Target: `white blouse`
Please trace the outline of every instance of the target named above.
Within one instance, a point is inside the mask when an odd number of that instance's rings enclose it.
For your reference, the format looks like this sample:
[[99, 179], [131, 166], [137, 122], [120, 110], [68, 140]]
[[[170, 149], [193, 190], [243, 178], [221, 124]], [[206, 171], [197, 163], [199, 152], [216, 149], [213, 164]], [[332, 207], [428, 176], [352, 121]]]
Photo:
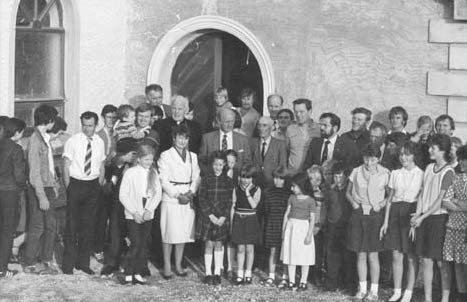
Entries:
[[412, 170], [408, 170], [405, 168], [398, 169], [391, 172], [390, 178], [388, 186], [394, 190], [394, 195], [393, 202], [404, 202], [413, 203], [418, 201], [418, 197], [422, 187], [424, 173], [419, 167], [415, 166]]

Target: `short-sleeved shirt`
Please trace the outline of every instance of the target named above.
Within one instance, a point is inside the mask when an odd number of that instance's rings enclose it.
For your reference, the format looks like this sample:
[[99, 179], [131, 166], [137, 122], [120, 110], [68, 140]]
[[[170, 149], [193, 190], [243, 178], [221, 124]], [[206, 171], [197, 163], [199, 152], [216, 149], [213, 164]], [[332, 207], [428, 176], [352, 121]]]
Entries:
[[287, 149], [288, 147], [289, 153], [288, 168], [292, 174], [299, 172], [302, 168], [310, 142], [313, 137], [319, 137], [320, 135], [319, 128], [311, 119], [310, 122], [302, 125], [294, 124], [289, 125], [286, 131]]
[[412, 203], [417, 202], [417, 198], [420, 192], [422, 186], [424, 173], [419, 167], [415, 166], [414, 168], [410, 170], [403, 168], [392, 171], [389, 181], [388, 187], [394, 190], [394, 195], [393, 202], [405, 202]]
[[[454, 170], [449, 165], [445, 165], [444, 167], [437, 171], [435, 171], [435, 165], [436, 164], [432, 163], [427, 166], [424, 175], [421, 203], [422, 201], [421, 208], [422, 213], [426, 212], [437, 199], [439, 195], [442, 190], [447, 190], [452, 184], [454, 177]], [[447, 210], [440, 206], [432, 215], [446, 214]]]
[[370, 175], [365, 169], [364, 165], [354, 168], [349, 178], [353, 185], [352, 190], [352, 195], [356, 202], [362, 205], [362, 207], [370, 207], [381, 206], [380, 203], [384, 200], [385, 196], [385, 188], [388, 183], [389, 179], [389, 170], [378, 164], [377, 169], [377, 173]]
[[292, 195], [289, 197], [288, 204], [291, 206], [288, 218], [291, 219], [310, 220], [310, 213], [316, 213], [317, 211], [316, 207], [316, 203], [314, 199], [308, 196], [305, 198], [299, 198], [298, 199], [296, 195]]
[[106, 159], [104, 141], [95, 133], [91, 139], [91, 173], [86, 176], [85, 169], [85, 157], [87, 152], [88, 138], [83, 132], [81, 132], [74, 135], [66, 142], [64, 150], [63, 157], [68, 159], [72, 162], [69, 169], [70, 177], [80, 180], [87, 181], [97, 179], [100, 175], [100, 169], [102, 162]]

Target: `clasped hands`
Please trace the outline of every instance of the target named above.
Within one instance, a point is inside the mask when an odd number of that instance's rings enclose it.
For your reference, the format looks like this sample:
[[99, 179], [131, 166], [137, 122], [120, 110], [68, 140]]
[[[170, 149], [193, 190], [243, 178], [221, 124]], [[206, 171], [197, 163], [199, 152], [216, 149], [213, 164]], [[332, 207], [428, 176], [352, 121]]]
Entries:
[[177, 198], [180, 204], [187, 204], [192, 202], [194, 197], [194, 194], [190, 191], [185, 192], [187, 193], [179, 194]]
[[152, 214], [149, 210], [145, 209], [143, 213], [144, 214], [136, 213], [133, 216], [136, 223], [141, 224], [152, 219]]
[[226, 217], [222, 217], [224, 216], [217, 218], [215, 215], [211, 214], [209, 216], [210, 221], [214, 224], [220, 227], [221, 226], [225, 223]]

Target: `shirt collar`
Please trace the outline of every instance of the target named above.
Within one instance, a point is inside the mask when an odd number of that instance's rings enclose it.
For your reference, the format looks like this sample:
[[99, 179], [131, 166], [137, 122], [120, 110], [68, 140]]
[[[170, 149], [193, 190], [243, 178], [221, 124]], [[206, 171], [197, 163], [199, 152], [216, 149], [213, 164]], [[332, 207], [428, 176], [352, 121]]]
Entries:
[[266, 142], [267, 145], [269, 145], [272, 137], [271, 136], [271, 135], [266, 138], [267, 139], [261, 138], [261, 143]]
[[223, 137], [223, 135], [227, 135], [228, 137], [231, 136], [233, 131], [227, 132], [225, 132], [220, 129], [219, 128], [220, 134], [220, 136]]
[[334, 145], [338, 137], [338, 135], [334, 135], [334, 136], [328, 139], [324, 139], [324, 142], [328, 141], [333, 145]]

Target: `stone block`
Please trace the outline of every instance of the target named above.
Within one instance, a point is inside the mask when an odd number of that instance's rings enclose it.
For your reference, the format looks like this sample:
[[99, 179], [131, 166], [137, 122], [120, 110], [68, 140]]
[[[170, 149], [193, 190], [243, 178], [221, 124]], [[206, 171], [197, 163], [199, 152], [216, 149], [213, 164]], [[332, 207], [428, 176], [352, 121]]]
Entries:
[[454, 0], [454, 16], [453, 16], [455, 20], [467, 20], [467, 0]]
[[449, 48], [449, 69], [453, 70], [467, 70], [467, 44], [451, 44]]
[[449, 97], [448, 100], [448, 114], [453, 117], [453, 118], [456, 122], [460, 122], [467, 123], [467, 98], [463, 97]]
[[456, 22], [451, 20], [443, 19], [432, 19], [429, 23], [429, 42], [436, 43], [467, 43], [467, 22]]
[[461, 96], [467, 97], [467, 71], [431, 71], [428, 73], [427, 88], [427, 93], [431, 95]]

